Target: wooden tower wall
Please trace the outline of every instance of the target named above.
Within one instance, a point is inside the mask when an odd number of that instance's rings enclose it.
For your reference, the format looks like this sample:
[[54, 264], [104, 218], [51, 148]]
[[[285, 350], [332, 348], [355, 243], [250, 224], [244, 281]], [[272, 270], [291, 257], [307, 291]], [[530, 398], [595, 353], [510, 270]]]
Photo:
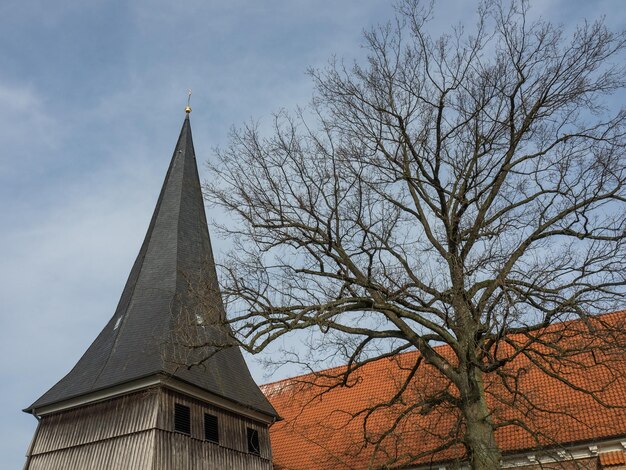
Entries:
[[[110, 400], [44, 416], [40, 422], [26, 466], [26, 470], [66, 470], [70, 469], [109, 470], [117, 469], [154, 470], [223, 470], [272, 470], [268, 426], [163, 388], [154, 388]], [[174, 403], [190, 406], [191, 415], [191, 436], [174, 431]], [[204, 440], [204, 412], [218, 416], [220, 443], [216, 444]], [[258, 430], [261, 456], [248, 453], [246, 432], [247, 427]]]

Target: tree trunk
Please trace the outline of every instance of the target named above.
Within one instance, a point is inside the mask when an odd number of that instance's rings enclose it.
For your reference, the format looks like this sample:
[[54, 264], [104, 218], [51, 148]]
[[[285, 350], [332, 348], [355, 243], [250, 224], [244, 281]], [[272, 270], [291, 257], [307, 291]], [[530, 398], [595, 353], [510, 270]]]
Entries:
[[501, 454], [496, 442], [494, 434], [494, 429], [488, 406], [486, 402], [482, 377], [482, 372], [477, 369], [473, 369], [468, 373], [467, 388], [467, 394], [464, 400], [463, 412], [467, 426], [465, 438], [465, 443], [467, 447], [469, 464], [472, 470], [491, 470], [500, 468]]

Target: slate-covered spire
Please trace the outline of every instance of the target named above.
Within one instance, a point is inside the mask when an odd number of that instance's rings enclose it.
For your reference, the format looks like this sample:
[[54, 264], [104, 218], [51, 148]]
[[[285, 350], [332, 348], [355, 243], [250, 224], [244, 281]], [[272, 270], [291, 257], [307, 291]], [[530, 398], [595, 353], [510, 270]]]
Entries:
[[188, 349], [190, 343], [223, 344], [227, 336], [221, 323], [225, 314], [219, 290], [196, 163], [188, 110], [146, 236], [128, 279], [113, 317], [70, 372], [25, 411], [34, 413], [40, 408], [151, 376], [172, 377], [239, 404], [275, 417], [276, 413], [254, 382], [238, 347], [224, 349], [212, 355], [200, 365], [189, 368], [184, 365], [207, 356], [207, 349]]

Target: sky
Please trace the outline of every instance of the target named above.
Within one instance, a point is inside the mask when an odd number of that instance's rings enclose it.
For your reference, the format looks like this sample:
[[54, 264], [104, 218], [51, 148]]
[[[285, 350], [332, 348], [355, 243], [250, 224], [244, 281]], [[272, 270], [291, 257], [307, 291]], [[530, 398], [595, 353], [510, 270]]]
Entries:
[[[0, 372], [0, 468], [20, 469], [37, 421], [22, 411], [70, 370], [112, 315], [133, 262], [142, 241], [182, 123], [188, 88], [192, 88], [192, 126], [201, 179], [209, 177], [204, 164], [214, 157], [214, 148], [228, 144], [228, 130], [250, 120], [264, 122], [275, 111], [308, 104], [313, 86], [306, 72], [308, 67], [323, 67], [333, 55], [350, 61], [363, 57], [362, 30], [394, 18], [390, 0], [191, 0], [179, 1], [151, 0], [0, 0]], [[604, 15], [613, 30], [626, 28], [626, 15], [620, 1], [544, 0], [533, 2], [533, 13], [567, 25]], [[474, 1], [442, 0], [437, 3], [434, 27], [443, 30], [472, 14]], [[268, 377], [258, 359], [248, 358], [253, 375], [259, 383], [280, 379], [288, 372]], [[217, 259], [226, 253], [228, 242], [212, 236]], [[228, 223], [218, 210], [207, 208], [208, 219]]]

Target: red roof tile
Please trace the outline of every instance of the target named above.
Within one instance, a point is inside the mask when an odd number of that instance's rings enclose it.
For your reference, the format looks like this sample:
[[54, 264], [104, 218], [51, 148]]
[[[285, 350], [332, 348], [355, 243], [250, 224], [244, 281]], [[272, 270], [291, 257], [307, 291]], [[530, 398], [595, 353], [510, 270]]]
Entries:
[[622, 465], [626, 464], [626, 454], [622, 451], [613, 451], [599, 454], [600, 463], [604, 467], [608, 467], [613, 466]]
[[[420, 358], [417, 352], [410, 352], [372, 362], [355, 371], [346, 385], [332, 388], [328, 377], [342, 372], [345, 368], [334, 368], [265, 385], [261, 388], [284, 420], [271, 427], [273, 457], [276, 469], [338, 470], [366, 468], [392, 462], [397, 464], [440, 462], [462, 458], [463, 450], [459, 444], [449, 445], [462, 432], [457, 409], [434, 399], [428, 408], [410, 406], [438, 394], [456, 394], [451, 384], [433, 368], [422, 364], [398, 400], [389, 406], [375, 407], [397, 394], [400, 385]], [[626, 358], [621, 347], [626, 344], [626, 328], [615, 329], [596, 325], [602, 339], [590, 339], [581, 321], [552, 325], [541, 339], [561, 345], [584, 344], [587, 351], [552, 360], [546, 355], [550, 349], [537, 344], [530, 358], [520, 355], [506, 367], [507, 378], [492, 373], [485, 377], [485, 387], [495, 422], [512, 424], [497, 429], [496, 438], [504, 453], [508, 453], [626, 435]], [[625, 325], [626, 315], [626, 311], [601, 316], [604, 323]], [[549, 365], [543, 370], [532, 361], [534, 354]], [[568, 380], [572, 387], [549, 375], [555, 372]], [[450, 348], [441, 345], [437, 352], [449, 356]], [[370, 413], [366, 421], [362, 411], [369, 408]], [[619, 344], [621, 353], [616, 354], [615, 344]], [[593, 395], [575, 389], [595, 391]], [[511, 343], [524, 339], [512, 337]]]

